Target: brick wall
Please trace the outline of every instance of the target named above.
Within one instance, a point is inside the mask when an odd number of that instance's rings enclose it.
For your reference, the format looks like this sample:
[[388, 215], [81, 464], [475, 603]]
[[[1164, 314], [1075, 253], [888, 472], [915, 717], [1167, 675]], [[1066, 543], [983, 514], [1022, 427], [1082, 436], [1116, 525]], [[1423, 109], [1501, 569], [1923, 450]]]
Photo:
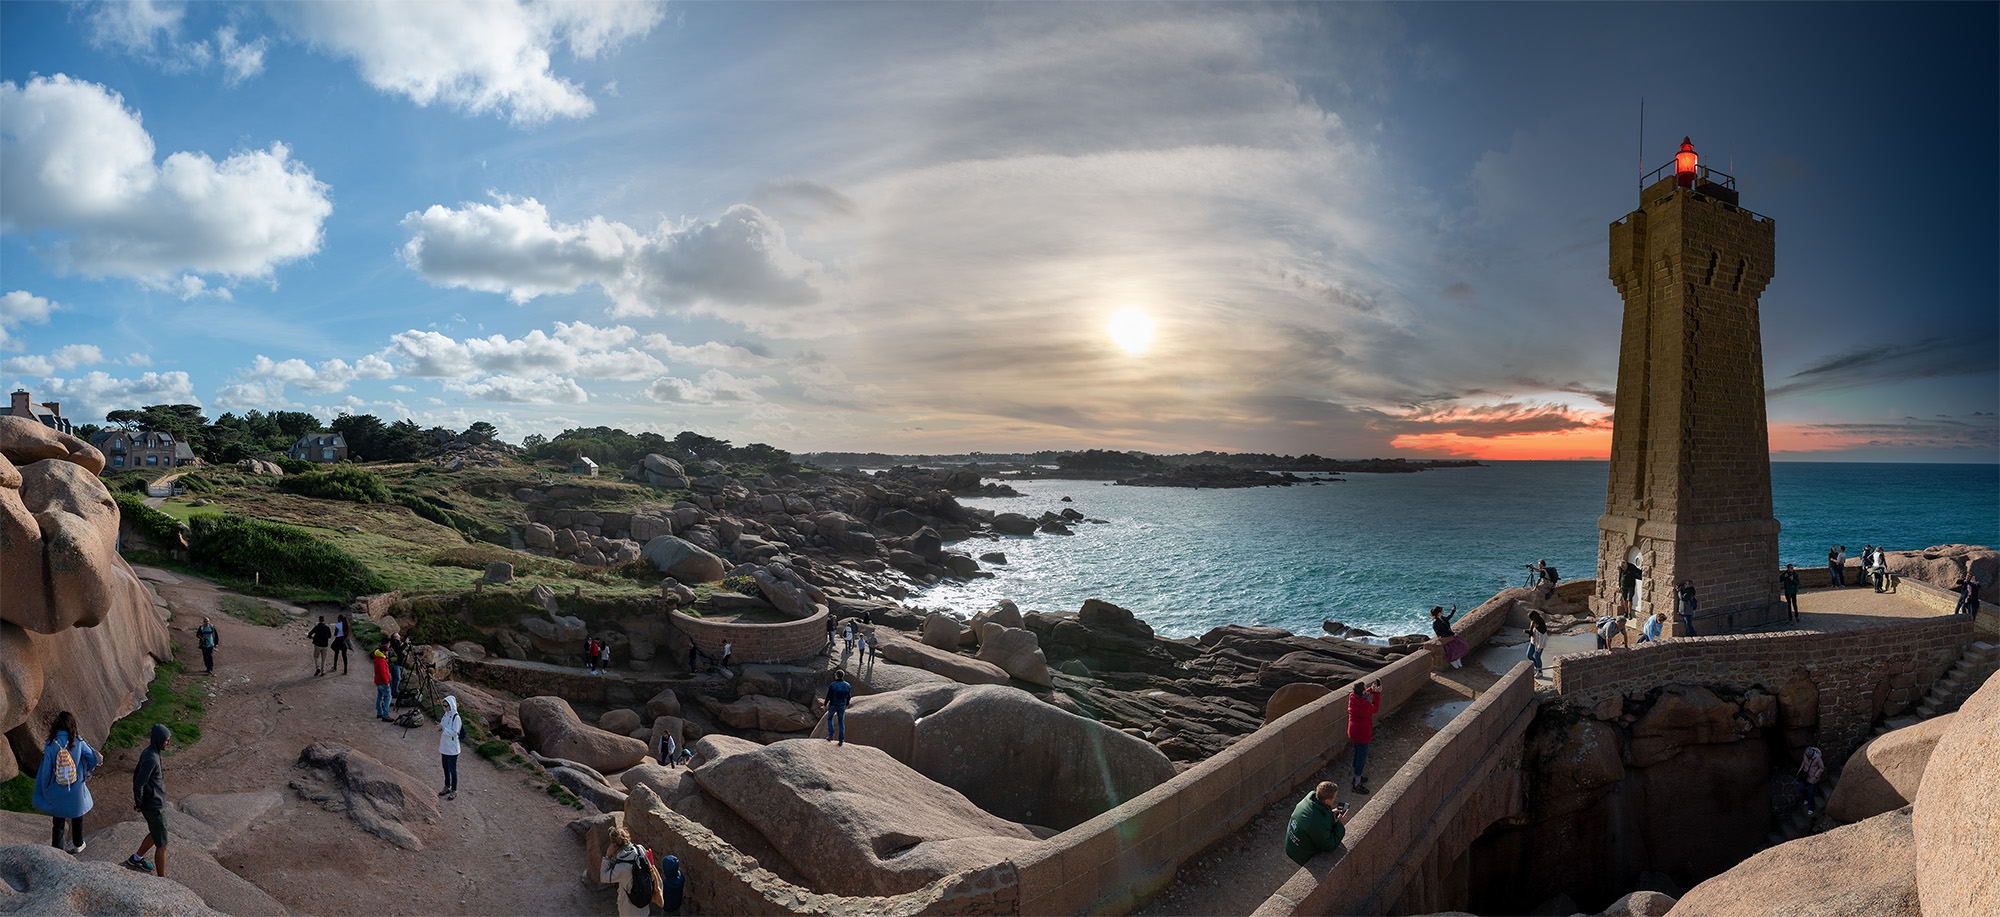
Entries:
[[669, 612], [670, 622], [699, 646], [704, 654], [720, 661], [724, 642], [730, 643], [733, 659], [739, 663], [779, 663], [811, 657], [827, 646], [826, 624], [829, 611], [822, 605], [814, 615], [797, 621], [763, 624], [723, 622], [693, 617], [677, 610]]
[[1537, 709], [1532, 668], [1523, 661], [1420, 749], [1348, 824], [1342, 856], [1317, 857], [1253, 912], [1260, 917], [1299, 914], [1377, 914], [1429, 911], [1464, 903], [1444, 900], [1442, 878], [1483, 831], [1497, 819], [1521, 813], [1520, 743]]
[[1630, 693], [1642, 693], [1669, 682], [1743, 688], [1758, 685], [1777, 693], [1803, 673], [1818, 691], [1818, 743], [1831, 763], [1839, 763], [1867, 738], [1878, 715], [1900, 713], [1916, 705], [1926, 688], [1957, 659], [1973, 635], [1973, 624], [1964, 617], [1904, 621], [1835, 633], [1800, 631], [1676, 639], [1627, 651], [1596, 651], [1562, 656], [1552, 660], [1555, 686], [1568, 700], [1585, 706]]

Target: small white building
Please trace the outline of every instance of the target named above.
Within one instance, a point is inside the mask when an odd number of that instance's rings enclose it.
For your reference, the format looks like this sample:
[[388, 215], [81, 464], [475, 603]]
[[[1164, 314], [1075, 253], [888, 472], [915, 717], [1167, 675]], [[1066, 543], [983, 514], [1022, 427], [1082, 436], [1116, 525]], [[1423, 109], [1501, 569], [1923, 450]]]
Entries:
[[569, 472], [576, 475], [595, 476], [599, 474], [599, 467], [597, 463], [587, 456], [580, 456], [570, 465]]

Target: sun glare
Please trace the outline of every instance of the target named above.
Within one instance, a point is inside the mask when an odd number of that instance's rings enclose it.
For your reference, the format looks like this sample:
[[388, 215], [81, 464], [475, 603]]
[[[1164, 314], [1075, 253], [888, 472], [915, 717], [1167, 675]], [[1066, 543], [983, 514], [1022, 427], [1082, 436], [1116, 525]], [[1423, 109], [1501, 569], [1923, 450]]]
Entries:
[[1109, 324], [1109, 331], [1113, 340], [1130, 355], [1137, 356], [1148, 349], [1154, 334], [1154, 321], [1138, 309], [1126, 309], [1114, 315]]

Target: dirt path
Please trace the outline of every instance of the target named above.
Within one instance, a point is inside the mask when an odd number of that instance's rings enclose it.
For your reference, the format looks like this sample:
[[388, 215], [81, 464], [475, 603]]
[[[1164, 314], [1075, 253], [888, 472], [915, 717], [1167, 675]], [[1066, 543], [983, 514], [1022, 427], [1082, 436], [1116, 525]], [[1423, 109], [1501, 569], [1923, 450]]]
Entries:
[[[1340, 755], [1236, 832], [1218, 841], [1182, 865], [1170, 886], [1136, 914], [1155, 916], [1249, 914], [1301, 869], [1284, 853], [1284, 837], [1293, 807], [1317, 782], [1329, 779], [1342, 787], [1340, 799], [1350, 804], [1358, 816], [1375, 797], [1351, 793], [1352, 750]], [[1443, 669], [1433, 673], [1431, 682], [1390, 714], [1377, 721], [1367, 765], [1369, 787], [1385, 786], [1394, 774], [1454, 717], [1524, 657], [1519, 647], [1489, 643], [1473, 651], [1461, 669]]]
[[[581, 843], [565, 826], [582, 813], [554, 801], [522, 770], [501, 770], [468, 749], [459, 759], [461, 789], [455, 801], [439, 800], [440, 824], [418, 832], [430, 839], [423, 850], [406, 851], [361, 830], [344, 814], [326, 812], [288, 788], [301, 749], [317, 740], [351, 745], [431, 786], [442, 786], [436, 727], [407, 730], [375, 719], [373, 680], [359, 651], [351, 675], [314, 678], [303, 612], [277, 602], [294, 620], [280, 629], [249, 624], [221, 612], [222, 589], [190, 577], [140, 566], [139, 571], [171, 605], [177, 657], [189, 665], [190, 678], [208, 681], [211, 695], [199, 742], [168, 757], [165, 764], [170, 801], [193, 795], [277, 790], [283, 801], [215, 851], [217, 861], [295, 911], [313, 914], [607, 914], [615, 911], [610, 892], [583, 885]], [[132, 818], [129, 775], [138, 750], [108, 751], [96, 807], [85, 823], [89, 832]], [[191, 634], [207, 614], [221, 636], [215, 677], [206, 679]]]

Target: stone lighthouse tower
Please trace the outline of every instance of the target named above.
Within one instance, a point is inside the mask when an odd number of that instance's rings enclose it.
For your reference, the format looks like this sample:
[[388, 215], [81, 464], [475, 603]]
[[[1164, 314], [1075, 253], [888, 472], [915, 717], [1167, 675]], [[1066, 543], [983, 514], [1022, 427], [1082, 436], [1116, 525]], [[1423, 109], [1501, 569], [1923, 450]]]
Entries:
[[[1774, 221], [1740, 207], [1733, 177], [1701, 165], [1691, 143], [1684, 140], [1674, 162], [1643, 180], [1640, 207], [1609, 227], [1610, 278], [1625, 301], [1606, 510], [1599, 522], [1598, 588], [1591, 604], [1599, 614], [1614, 613], [1628, 600], [1639, 616], [1665, 610], [1675, 635], [1717, 633], [1779, 620], [1777, 522], [1773, 516], [1758, 299], [1774, 273]], [[1693, 623], [1676, 613], [1673, 589], [1688, 579], [1695, 585], [1700, 607]], [[1640, 569], [1635, 579], [1624, 566], [1628, 561]]]

